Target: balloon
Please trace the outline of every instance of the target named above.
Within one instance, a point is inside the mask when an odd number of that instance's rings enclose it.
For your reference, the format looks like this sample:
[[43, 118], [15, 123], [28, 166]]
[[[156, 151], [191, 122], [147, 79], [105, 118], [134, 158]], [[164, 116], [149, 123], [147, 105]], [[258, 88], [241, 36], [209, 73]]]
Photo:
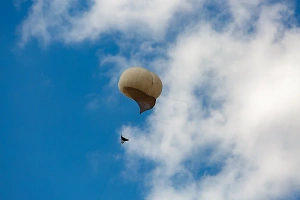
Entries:
[[123, 72], [119, 80], [118, 86], [120, 91], [126, 96], [131, 99], [135, 100], [139, 106], [140, 110], [140, 113], [142, 113], [153, 108], [155, 106], [156, 100], [160, 95], [162, 91], [162, 87], [163, 87], [161, 79], [154, 73], [144, 68], [140, 67], [131, 67]]

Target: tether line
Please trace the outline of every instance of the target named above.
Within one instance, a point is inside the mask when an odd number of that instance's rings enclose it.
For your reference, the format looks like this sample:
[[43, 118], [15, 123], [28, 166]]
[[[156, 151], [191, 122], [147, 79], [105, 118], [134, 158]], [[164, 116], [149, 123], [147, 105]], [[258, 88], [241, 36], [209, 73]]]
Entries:
[[106, 185], [109, 177], [113, 168], [114, 165], [117, 159], [114, 159], [114, 160], [111, 165], [109, 171], [107, 175], [104, 183], [101, 190], [98, 200], [100, 200], [104, 191]]

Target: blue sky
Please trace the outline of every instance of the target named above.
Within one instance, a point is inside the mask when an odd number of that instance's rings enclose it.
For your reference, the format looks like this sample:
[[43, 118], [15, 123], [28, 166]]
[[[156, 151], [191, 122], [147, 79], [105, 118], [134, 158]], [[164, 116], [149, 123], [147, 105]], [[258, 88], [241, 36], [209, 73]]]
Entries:
[[[119, 143], [119, 137], [116, 131], [123, 122], [130, 121], [138, 112], [136, 105], [121, 96], [124, 110], [121, 122], [118, 88], [115, 86], [107, 89], [108, 78], [99, 74], [99, 60], [96, 54], [98, 49], [103, 49], [105, 53], [114, 53], [118, 48], [108, 39], [96, 45], [80, 45], [76, 47], [65, 47], [59, 43], [46, 49], [41, 48], [37, 42], [32, 42], [22, 50], [17, 44], [19, 36], [16, 32], [28, 9], [29, 4], [18, 11], [11, 2], [2, 2], [1, 33], [1, 89], [3, 96], [1, 103], [2, 116], [1, 131], [1, 199], [98, 199], [105, 178], [116, 155], [122, 155], [122, 148]], [[121, 199], [125, 194], [132, 199], [139, 198], [139, 183], [123, 180], [121, 174], [124, 163], [123, 159], [118, 159], [112, 171], [101, 199]], [[99, 109], [87, 108], [89, 102], [95, 100], [99, 99]], [[110, 92], [114, 94], [115, 101], [103, 103]], [[93, 170], [93, 162], [98, 163], [97, 171]], [[126, 109], [127, 103], [132, 112]], [[93, 74], [97, 74], [95, 79]]]
[[[81, 11], [83, 5], [73, 4], [66, 0], [51, 4], [49, 0], [31, 1], [17, 1], [1, 1], [0, 36], [0, 87], [2, 92], [1, 107], [0, 151], [1, 155], [0, 186], [0, 199], [7, 200], [31, 199], [98, 199], [107, 175], [114, 164], [100, 199], [145, 199], [149, 200], [168, 199], [241, 199], [239, 191], [227, 187], [241, 187], [249, 199], [279, 199], [292, 196], [298, 198], [300, 181], [298, 171], [300, 164], [296, 158], [299, 147], [294, 142], [300, 129], [297, 120], [299, 108], [296, 102], [300, 94], [297, 90], [300, 58], [298, 51], [300, 35], [297, 22], [292, 29], [282, 28], [282, 24], [273, 22], [280, 17], [281, 11], [296, 11], [287, 15], [297, 21], [300, 5], [296, 0], [293, 7], [276, 7], [284, 2], [266, 4], [264, 11], [259, 1], [239, 4], [235, 1], [215, 2], [218, 9], [224, 8], [224, 13], [211, 9], [209, 14], [199, 0], [194, 6], [187, 1], [180, 1], [176, 3], [155, 1], [153, 5], [123, 2], [127, 7], [122, 8], [116, 0], [110, 6], [101, 0], [94, 1], [95, 9]], [[122, 70], [134, 65], [143, 65], [161, 75], [165, 89], [155, 109], [140, 115], [136, 103], [123, 96], [118, 90], [117, 81]], [[254, 36], [247, 35], [249, 16], [259, 16], [260, 23], [249, 22], [258, 29]], [[130, 137], [130, 142], [123, 145], [119, 143], [120, 132]], [[278, 33], [284, 33], [278, 44], [271, 43]], [[31, 10], [39, 2], [45, 3], [43, 9]], [[232, 16], [227, 25], [221, 25], [225, 16]], [[257, 187], [248, 189], [251, 183]], [[272, 89], [275, 81], [277, 90]], [[72, 9], [79, 13], [72, 15]]]

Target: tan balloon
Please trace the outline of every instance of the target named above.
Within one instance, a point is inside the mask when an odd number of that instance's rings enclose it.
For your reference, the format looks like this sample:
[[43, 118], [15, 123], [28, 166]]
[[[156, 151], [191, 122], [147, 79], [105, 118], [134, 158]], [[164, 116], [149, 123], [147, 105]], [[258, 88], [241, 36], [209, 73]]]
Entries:
[[162, 82], [158, 76], [154, 73], [144, 68], [140, 67], [133, 67], [124, 71], [120, 77], [118, 85], [120, 91], [126, 96], [136, 101], [140, 108], [140, 114], [147, 110], [151, 109], [155, 106], [156, 100], [160, 95], [162, 91]]

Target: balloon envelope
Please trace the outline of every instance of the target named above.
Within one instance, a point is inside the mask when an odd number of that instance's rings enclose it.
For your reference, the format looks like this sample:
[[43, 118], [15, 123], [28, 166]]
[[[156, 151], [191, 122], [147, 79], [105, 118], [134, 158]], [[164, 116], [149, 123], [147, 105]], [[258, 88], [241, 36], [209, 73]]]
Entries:
[[140, 108], [140, 114], [147, 110], [151, 109], [155, 106], [156, 100], [160, 95], [162, 91], [162, 82], [158, 76], [154, 73], [144, 68], [140, 67], [133, 67], [124, 71], [120, 77], [118, 85], [120, 91], [126, 96], [136, 101]]

